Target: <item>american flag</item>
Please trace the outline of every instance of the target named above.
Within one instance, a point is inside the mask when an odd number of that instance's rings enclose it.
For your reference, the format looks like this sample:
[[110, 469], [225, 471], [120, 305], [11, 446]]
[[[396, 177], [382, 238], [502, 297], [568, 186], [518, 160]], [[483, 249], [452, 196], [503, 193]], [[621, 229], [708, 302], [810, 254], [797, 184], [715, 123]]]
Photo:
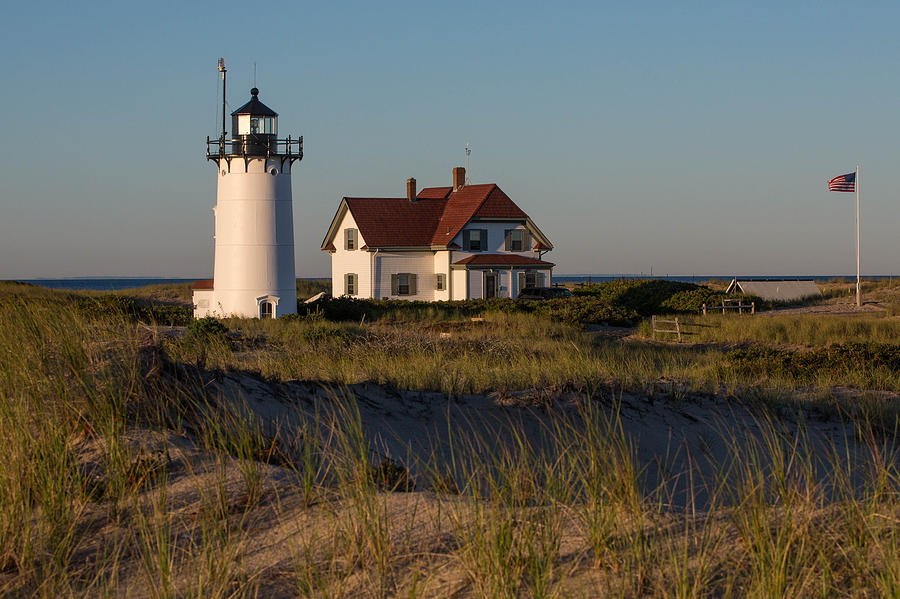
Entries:
[[848, 192], [855, 192], [856, 173], [850, 173], [835, 177], [828, 181], [828, 187], [829, 191]]

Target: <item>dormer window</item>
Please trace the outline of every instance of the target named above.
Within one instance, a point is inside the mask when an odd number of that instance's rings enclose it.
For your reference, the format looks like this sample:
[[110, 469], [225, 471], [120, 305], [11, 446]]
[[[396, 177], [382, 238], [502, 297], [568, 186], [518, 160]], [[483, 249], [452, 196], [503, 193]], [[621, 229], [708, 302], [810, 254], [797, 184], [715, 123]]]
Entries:
[[528, 251], [530, 248], [530, 237], [528, 233], [525, 229], [510, 229], [505, 231], [505, 251], [518, 252]]
[[485, 251], [487, 250], [487, 245], [488, 233], [487, 229], [467, 229], [463, 231], [463, 245], [464, 251], [476, 252]]

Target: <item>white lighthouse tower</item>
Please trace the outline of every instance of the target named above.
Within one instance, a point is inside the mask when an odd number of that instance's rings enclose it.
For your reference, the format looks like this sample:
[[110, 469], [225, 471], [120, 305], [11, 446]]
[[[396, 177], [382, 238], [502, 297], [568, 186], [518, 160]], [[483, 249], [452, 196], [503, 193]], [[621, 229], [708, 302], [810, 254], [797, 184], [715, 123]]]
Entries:
[[215, 208], [215, 237], [214, 280], [197, 282], [193, 288], [194, 316], [274, 318], [297, 311], [294, 253], [291, 178], [292, 165], [303, 158], [303, 138], [278, 138], [278, 114], [258, 100], [259, 90], [253, 87], [249, 101], [232, 113], [232, 136], [226, 139], [224, 99], [225, 67], [221, 58], [219, 65], [223, 80], [223, 108], [222, 133], [218, 140], [207, 139], [207, 158], [217, 165], [217, 200]]

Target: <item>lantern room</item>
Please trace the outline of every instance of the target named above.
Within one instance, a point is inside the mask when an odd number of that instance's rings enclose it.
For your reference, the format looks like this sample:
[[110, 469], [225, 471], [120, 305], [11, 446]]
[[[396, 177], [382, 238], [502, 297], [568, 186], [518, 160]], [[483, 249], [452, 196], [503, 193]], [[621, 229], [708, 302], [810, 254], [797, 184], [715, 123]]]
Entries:
[[258, 98], [259, 90], [254, 87], [251, 91], [251, 100], [232, 113], [233, 151], [238, 154], [263, 155], [270, 153], [276, 153], [277, 125], [278, 114], [261, 102]]

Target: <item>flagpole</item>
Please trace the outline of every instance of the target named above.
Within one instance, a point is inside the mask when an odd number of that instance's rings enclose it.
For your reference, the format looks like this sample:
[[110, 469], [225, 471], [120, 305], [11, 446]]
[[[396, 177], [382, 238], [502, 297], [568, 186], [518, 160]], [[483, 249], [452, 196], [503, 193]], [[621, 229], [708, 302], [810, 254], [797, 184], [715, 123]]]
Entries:
[[857, 165], [856, 174], [856, 221], [857, 245], [856, 249], [857, 265], [856, 301], [858, 307], [861, 307], [861, 288], [860, 265], [860, 188], [861, 184], [859, 172], [859, 165]]

